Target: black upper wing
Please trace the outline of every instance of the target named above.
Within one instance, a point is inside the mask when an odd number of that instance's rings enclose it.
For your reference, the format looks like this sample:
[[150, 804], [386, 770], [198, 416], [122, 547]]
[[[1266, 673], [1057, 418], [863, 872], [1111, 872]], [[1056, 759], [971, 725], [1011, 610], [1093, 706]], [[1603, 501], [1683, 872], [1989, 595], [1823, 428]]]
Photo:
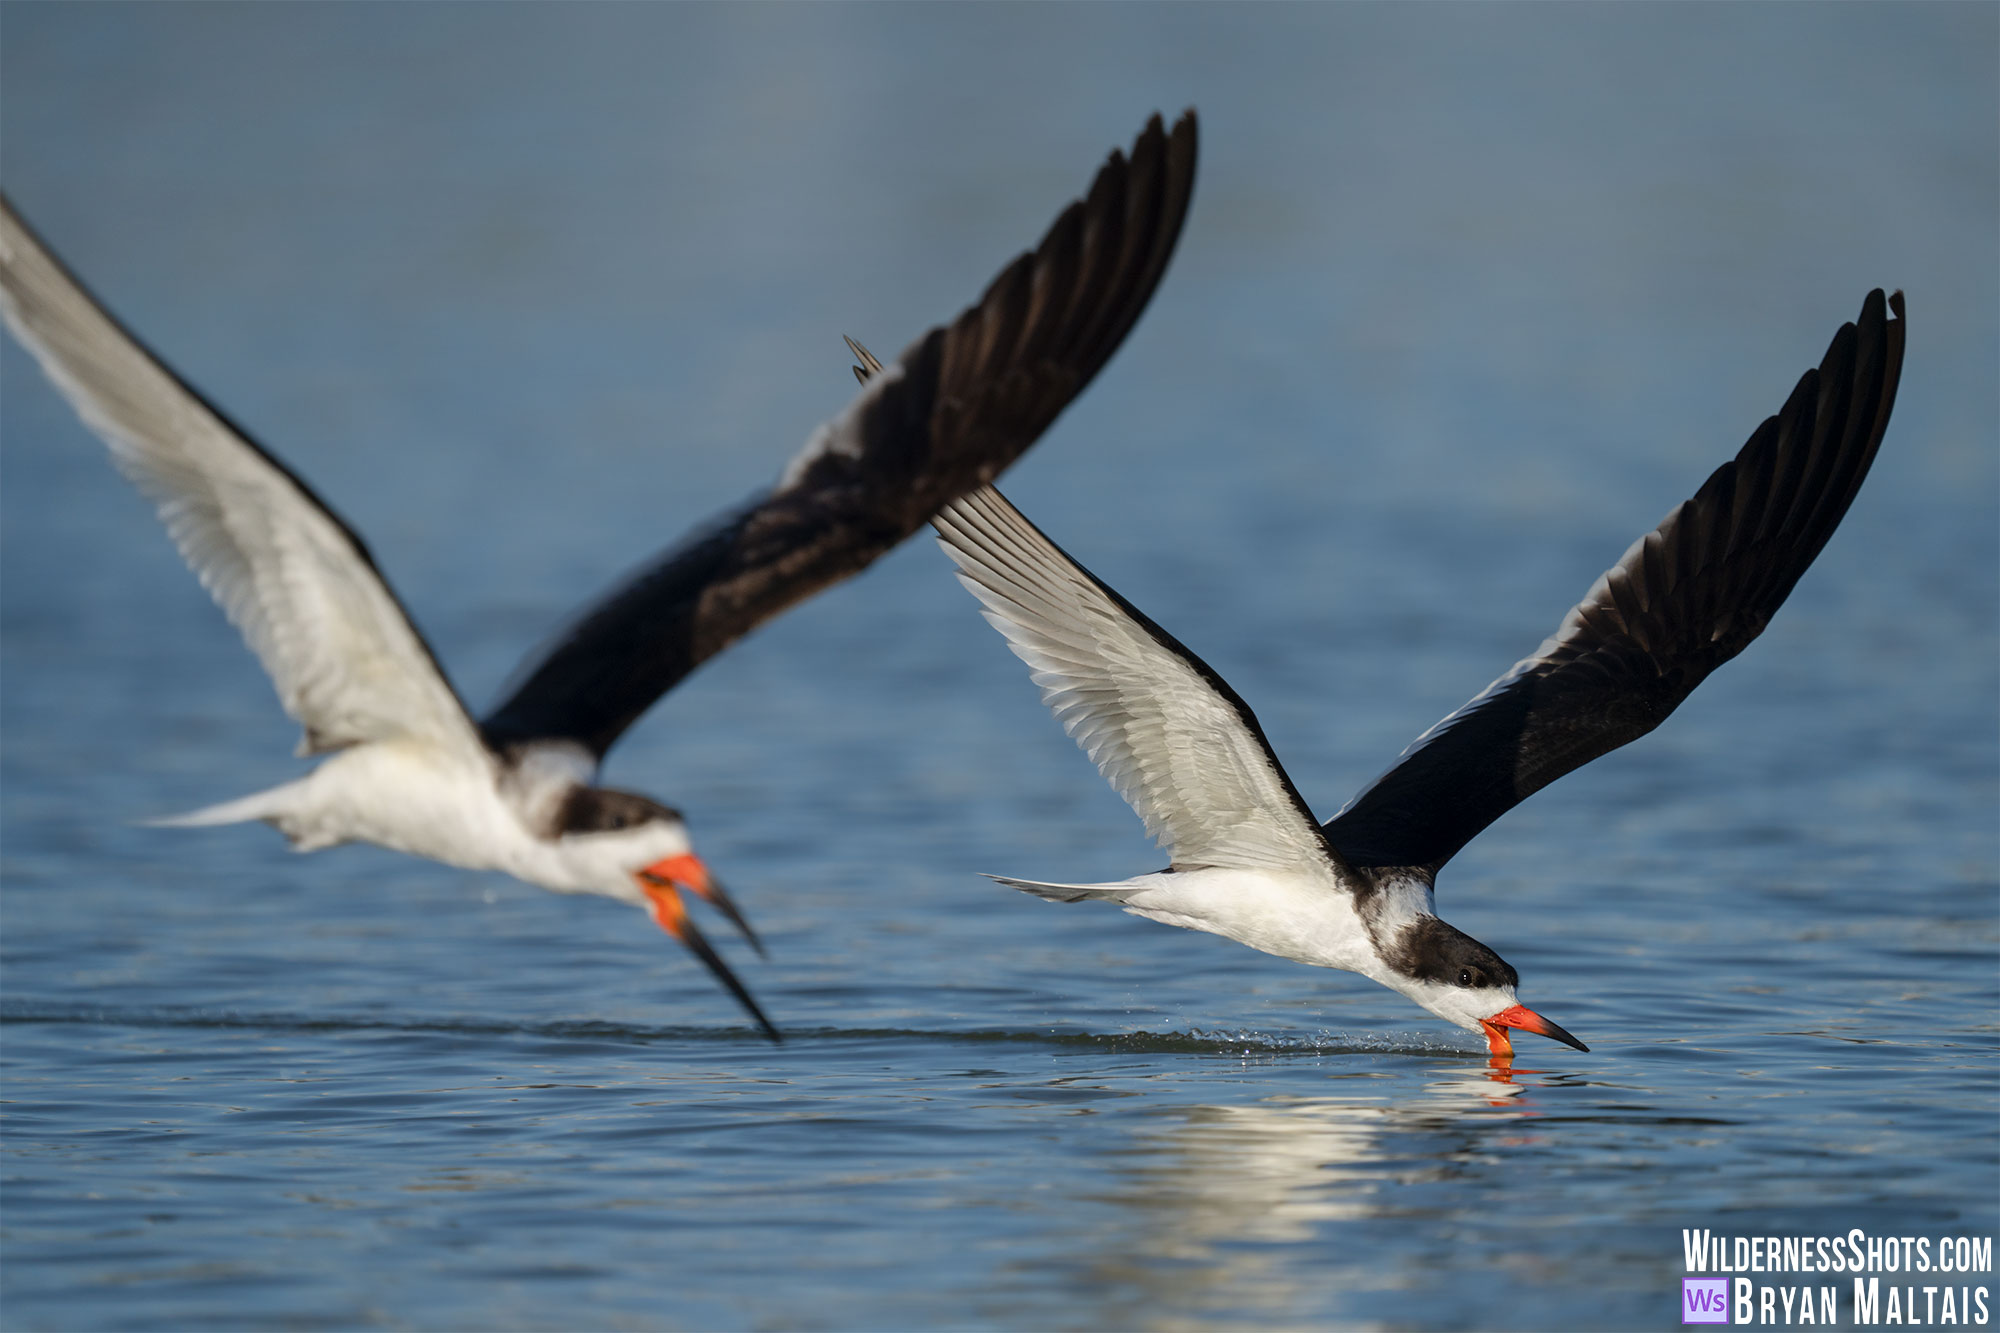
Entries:
[[870, 379], [844, 414], [819, 430], [772, 490], [656, 560], [588, 609], [481, 726], [495, 745], [558, 737], [577, 741], [601, 756], [652, 703], [700, 664], [779, 611], [860, 570], [915, 531], [943, 504], [993, 479], [1031, 445], [1108, 360], [1143, 311], [1175, 247], [1191, 195], [1197, 152], [1197, 120], [1190, 110], [1168, 131], [1154, 115], [1127, 157], [1114, 150], [1085, 197], [1062, 212], [1034, 252], [1021, 255], [997, 277], [977, 304], [911, 343], [896, 363]]
[[1838, 526], [1873, 462], [1893, 406], [1904, 354], [1904, 299], [1871, 292], [1858, 319], [1837, 332], [1819, 368], [1805, 373], [1781, 412], [1763, 423], [1739, 452], [1607, 571], [1540, 650], [1415, 741], [1399, 762], [1325, 825], [1326, 836], [1352, 865], [1421, 867], [1434, 872], [1490, 823], [1540, 787], [1655, 728], [1714, 669], [1744, 649], [1763, 629]]

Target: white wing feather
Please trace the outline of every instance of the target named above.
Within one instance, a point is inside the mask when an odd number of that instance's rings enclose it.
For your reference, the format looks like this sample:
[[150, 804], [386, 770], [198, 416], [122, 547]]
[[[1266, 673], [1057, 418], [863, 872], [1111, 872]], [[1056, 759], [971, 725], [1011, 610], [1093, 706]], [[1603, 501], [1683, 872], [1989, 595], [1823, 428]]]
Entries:
[[1249, 719], [1186, 658], [1161, 642], [990, 486], [947, 506], [933, 521], [964, 585], [985, 605], [985, 615], [1029, 668], [1045, 703], [1172, 858], [1174, 868], [1295, 869], [1328, 864], [1323, 839]]
[[152, 500], [182, 556], [243, 635], [274, 682], [283, 707], [306, 728], [301, 753], [406, 736], [458, 748], [480, 745], [476, 730], [402, 609], [350, 532], [286, 472], [242, 437], [131, 338], [47, 252], [6, 203], [0, 200], [0, 310], [14, 334], [109, 448], [119, 469]]

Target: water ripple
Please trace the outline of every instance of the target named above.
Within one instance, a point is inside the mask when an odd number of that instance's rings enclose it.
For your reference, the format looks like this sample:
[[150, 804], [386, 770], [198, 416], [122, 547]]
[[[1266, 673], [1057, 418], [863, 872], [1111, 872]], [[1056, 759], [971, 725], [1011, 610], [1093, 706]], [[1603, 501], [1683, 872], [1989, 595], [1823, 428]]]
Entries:
[[[225, 1011], [197, 1007], [141, 1006], [126, 1008], [33, 1003], [10, 999], [0, 1003], [0, 1024], [78, 1024], [109, 1027], [227, 1029], [309, 1033], [377, 1031], [594, 1040], [647, 1044], [710, 1043], [766, 1045], [766, 1040], [756, 1028], [634, 1025], [593, 1020], [501, 1021], [456, 1016], [400, 1017]], [[911, 1042], [965, 1044], [1001, 1043], [1096, 1049], [1129, 1054], [1299, 1055], [1405, 1055], [1431, 1057], [1477, 1054], [1460, 1043], [1368, 1034], [1314, 1036], [1249, 1032], [1090, 1032], [956, 1029], [952, 1030], [824, 1026], [786, 1031], [786, 1042]]]

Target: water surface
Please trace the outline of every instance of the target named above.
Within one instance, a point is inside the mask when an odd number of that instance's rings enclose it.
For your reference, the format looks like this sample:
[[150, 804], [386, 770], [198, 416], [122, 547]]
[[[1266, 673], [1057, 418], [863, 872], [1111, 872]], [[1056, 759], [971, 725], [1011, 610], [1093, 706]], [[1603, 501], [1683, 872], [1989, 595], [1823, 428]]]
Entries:
[[1100, 382], [1007, 482], [1029, 515], [1221, 670], [1254, 706], [1307, 799], [1328, 814], [1415, 735], [1540, 641], [1596, 574], [1738, 446], [1876, 284], [1909, 291], [1912, 349], [1895, 425], [1853, 513], [1767, 635], [1659, 731], [1518, 808], [1450, 866], [1439, 907], [1521, 969], [1524, 998], [1591, 1043], [1589, 1055], [1525, 1038], [1513, 1069], [1386, 990], [1105, 910], [1036, 903], [974, 873], [1109, 880], [1158, 865], [1135, 820], [1068, 743], [927, 542], [771, 626], [677, 689], [613, 754], [607, 778], [677, 803], [771, 946], [767, 963], [724, 945], [791, 1040], [764, 1044], [701, 970], [635, 912], [357, 847], [295, 858], [266, 829], [148, 830], [128, 821], [231, 797], [299, 771], [270, 689], [132, 494], [14, 346], [0, 348], [0, 1007], [5, 1113], [0, 1315], [14, 1328], [1676, 1327], [1681, 1232], [1992, 1234], [1996, 1211], [1996, 826], [1995, 11], [1989, 7], [1087, 9], [6, 6], [0, 133], [7, 191], [101, 295], [355, 522], [475, 708], [569, 607], [691, 524], [764, 483], [850, 391], [841, 332], [888, 352], [967, 302], [1153, 108], [1201, 107], [1205, 150], [1191, 224], [1157, 302]]

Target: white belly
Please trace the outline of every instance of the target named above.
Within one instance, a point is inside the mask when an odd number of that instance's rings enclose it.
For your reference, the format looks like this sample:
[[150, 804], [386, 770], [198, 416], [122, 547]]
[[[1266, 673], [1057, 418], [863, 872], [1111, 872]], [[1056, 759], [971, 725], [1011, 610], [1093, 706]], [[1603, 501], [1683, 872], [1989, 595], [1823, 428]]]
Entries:
[[1218, 869], [1155, 874], [1130, 881], [1136, 889], [1123, 899], [1127, 911], [1167, 924], [1222, 935], [1262, 951], [1311, 965], [1368, 973], [1376, 962], [1365, 929], [1353, 907], [1351, 897], [1329, 875]]
[[501, 800], [490, 763], [447, 754], [422, 744], [388, 742], [359, 746], [333, 756], [290, 789], [294, 799], [279, 826], [305, 851], [349, 841], [363, 841], [466, 868], [511, 870], [530, 836], [513, 810]]
[[644, 907], [647, 900], [634, 875], [637, 868], [690, 850], [680, 821], [644, 823], [630, 829], [579, 836], [543, 836], [552, 803], [591, 774], [592, 765], [579, 749], [575, 760], [559, 754], [538, 765], [513, 764], [504, 770], [485, 752], [458, 753], [433, 745], [406, 740], [363, 745], [339, 752], [300, 780], [173, 821], [184, 824], [234, 823], [258, 818], [276, 825], [303, 852], [349, 842], [365, 842], [462, 868], [499, 871], [556, 892], [601, 894]]

